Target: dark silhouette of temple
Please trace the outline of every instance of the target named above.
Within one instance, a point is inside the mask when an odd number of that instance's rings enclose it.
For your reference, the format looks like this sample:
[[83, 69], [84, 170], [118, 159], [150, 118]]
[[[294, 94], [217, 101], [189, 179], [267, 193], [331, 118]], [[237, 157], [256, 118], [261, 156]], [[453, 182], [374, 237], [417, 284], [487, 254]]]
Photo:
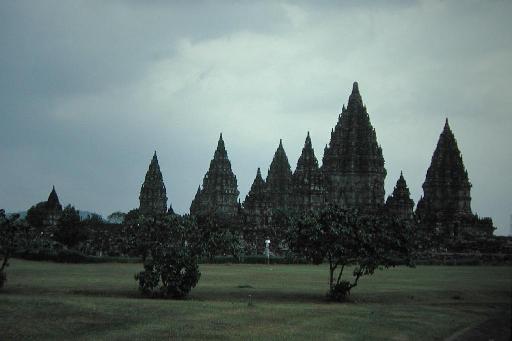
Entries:
[[293, 207], [295, 211], [302, 212], [309, 210], [315, 210], [324, 207], [326, 202], [324, 175], [319, 167], [318, 162], [313, 149], [309, 131], [308, 133], [301, 154], [298, 160], [296, 168], [292, 176]]
[[471, 206], [471, 184], [466, 170], [454, 135], [449, 126], [447, 118], [444, 127], [440, 136], [423, 184], [423, 196], [418, 203], [416, 213], [420, 220], [430, 227], [439, 230], [448, 237], [455, 237], [475, 235], [491, 235], [494, 229], [491, 218], [480, 218], [472, 213]]
[[146, 174], [144, 182], [142, 185], [139, 197], [139, 203], [140, 201], [139, 210], [141, 214], [159, 214], [166, 213], [167, 209], [167, 202], [166, 189], [160, 169], [156, 152], [155, 151]]
[[391, 214], [401, 219], [409, 220], [413, 219], [414, 205], [414, 201], [410, 197], [410, 192], [405, 180], [402, 172], [401, 172], [393, 191], [393, 193], [387, 198], [386, 203], [386, 207]]
[[46, 216], [45, 223], [47, 225], [55, 225], [62, 214], [62, 206], [59, 200], [57, 193], [55, 189], [55, 186], [53, 186], [45, 205], [46, 210], [47, 214]]
[[373, 209], [384, 204], [384, 180], [386, 176], [386, 171], [384, 167], [384, 160], [381, 147], [377, 143], [376, 133], [370, 122], [369, 116], [360, 96], [357, 82], [355, 82], [347, 106], [343, 108], [336, 125], [331, 134], [331, 141], [324, 151], [322, 170], [326, 180], [327, 202], [350, 208]]
[[203, 179], [203, 186], [198, 188], [196, 195], [191, 204], [190, 211], [192, 215], [201, 215], [213, 213], [218, 213], [233, 216], [237, 215], [239, 210], [238, 199], [239, 192], [237, 186], [237, 180], [231, 169], [231, 163], [228, 156], [222, 136], [220, 133], [217, 147], [214, 154], [214, 158], [211, 160], [209, 169]]
[[[269, 168], [266, 179], [262, 177], [260, 167], [242, 206], [238, 201], [237, 179], [233, 172], [221, 133], [210, 167], [190, 206], [190, 213], [196, 216], [210, 214], [222, 214], [232, 217], [243, 217], [244, 224], [255, 230], [265, 231], [265, 226], [272, 224], [276, 212], [301, 214], [310, 210], [317, 210], [331, 204], [344, 208], [351, 208], [369, 212], [385, 209], [399, 219], [418, 220], [425, 226], [437, 230], [443, 230], [448, 237], [472, 235], [492, 236], [493, 227], [491, 218], [480, 218], [472, 213], [470, 192], [471, 186], [456, 140], [446, 120], [423, 185], [424, 194], [418, 203], [416, 212], [402, 172], [392, 193], [384, 203], [384, 182], [386, 175], [382, 150], [377, 141], [376, 133], [360, 94], [357, 81], [355, 82], [346, 107], [344, 105], [332, 132], [329, 144], [324, 148], [323, 163], [320, 168], [312, 146], [311, 137], [308, 133], [294, 172], [292, 171], [281, 139]], [[141, 212], [165, 212], [166, 200], [165, 189], [155, 153], [141, 190], [140, 207]]]

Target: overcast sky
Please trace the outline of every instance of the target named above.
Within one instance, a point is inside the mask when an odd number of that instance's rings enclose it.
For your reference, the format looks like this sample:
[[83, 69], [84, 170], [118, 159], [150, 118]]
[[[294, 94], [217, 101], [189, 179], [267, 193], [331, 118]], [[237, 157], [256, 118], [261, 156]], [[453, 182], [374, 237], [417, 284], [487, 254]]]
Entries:
[[499, 234], [509, 234], [512, 209], [512, 153], [510, 149], [512, 126], [512, 1], [382, 1], [379, 6], [369, 1], [207, 1], [203, 2], [137, 1], [0, 1], [0, 207], [10, 211], [26, 210], [35, 203], [46, 199], [54, 184], [62, 203], [105, 215], [138, 207], [139, 191], [154, 150], [157, 151], [169, 199], [177, 213], [186, 213], [208, 167], [221, 131], [223, 135], [243, 201], [259, 167], [265, 176], [281, 137], [293, 170], [309, 130], [319, 163], [342, 106], [347, 103], [353, 81], [357, 81], [384, 153], [386, 171], [386, 196], [391, 192], [402, 169], [415, 203], [423, 193], [421, 187], [446, 116], [456, 137], [472, 184], [472, 208], [479, 216], [492, 216]]

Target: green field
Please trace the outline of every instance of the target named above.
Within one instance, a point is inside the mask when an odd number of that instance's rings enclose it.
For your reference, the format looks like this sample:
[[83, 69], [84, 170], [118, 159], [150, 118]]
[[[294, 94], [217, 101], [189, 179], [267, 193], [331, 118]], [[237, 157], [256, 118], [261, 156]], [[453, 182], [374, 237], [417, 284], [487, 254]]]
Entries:
[[[142, 268], [140, 264], [65, 264], [13, 260], [7, 271], [9, 280], [0, 295], [0, 339], [183, 339], [372, 339], [418, 340], [443, 339], [464, 328], [475, 326], [494, 316], [510, 315], [510, 302], [512, 279], [512, 268], [495, 266], [422, 266], [415, 268], [398, 268], [377, 272], [374, 276], [363, 278], [354, 290], [348, 303], [330, 303], [325, 301], [328, 271], [326, 266], [298, 265], [201, 265], [202, 278], [188, 300], [177, 301], [140, 298], [133, 275]], [[252, 296], [253, 306], [248, 305], [248, 295]]]

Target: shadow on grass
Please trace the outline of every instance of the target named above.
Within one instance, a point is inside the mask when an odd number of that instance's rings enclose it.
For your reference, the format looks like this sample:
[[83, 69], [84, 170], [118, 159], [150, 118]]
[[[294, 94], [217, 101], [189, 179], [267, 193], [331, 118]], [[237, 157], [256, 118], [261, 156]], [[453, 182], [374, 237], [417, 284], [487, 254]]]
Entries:
[[[433, 306], [471, 306], [490, 305], [489, 298], [507, 297], [508, 292], [501, 291], [491, 292], [480, 302], [476, 302], [468, 292], [463, 292], [447, 290], [410, 291], [395, 291], [361, 292], [355, 290], [343, 304], [354, 304], [415, 305], [419, 304]], [[266, 303], [295, 303], [338, 304], [327, 299], [326, 293], [297, 291], [273, 289], [256, 289], [248, 285], [241, 285], [237, 287], [199, 287], [192, 290], [189, 296], [183, 300], [190, 301], [233, 302], [249, 303], [249, 294], [253, 303], [261, 302]], [[37, 296], [56, 295], [71, 296], [104, 297], [130, 299], [169, 300], [167, 299], [145, 297], [134, 284], [133, 289], [83, 288], [79, 289], [67, 288], [45, 288], [29, 286], [15, 287], [4, 287], [0, 293], [0, 298], [3, 294], [8, 295]], [[496, 302], [496, 306], [502, 306]]]

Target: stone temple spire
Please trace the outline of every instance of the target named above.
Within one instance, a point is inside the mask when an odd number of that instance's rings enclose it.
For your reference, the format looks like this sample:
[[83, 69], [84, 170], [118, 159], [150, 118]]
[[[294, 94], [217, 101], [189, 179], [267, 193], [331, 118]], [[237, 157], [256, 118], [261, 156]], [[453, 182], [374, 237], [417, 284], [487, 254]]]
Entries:
[[402, 172], [401, 172], [392, 194], [387, 198], [386, 203], [386, 207], [390, 213], [396, 216], [401, 219], [412, 219], [413, 217], [414, 201], [410, 197], [410, 192], [408, 188]]
[[57, 194], [55, 188], [55, 186], [53, 186], [46, 203], [46, 208], [50, 210], [62, 210], [62, 206], [61, 205]]
[[386, 174], [382, 150], [377, 141], [375, 130], [371, 124], [370, 119], [359, 92], [358, 83], [355, 82], [346, 108], [343, 108], [336, 125], [331, 134], [330, 144], [324, 149], [323, 164], [322, 168], [326, 181], [327, 197], [329, 202], [345, 207], [354, 208], [372, 209], [384, 204], [384, 181]]
[[455, 214], [472, 214], [471, 209], [471, 199], [470, 192], [471, 186], [465, 166], [454, 135], [446, 118], [444, 127], [431, 160], [431, 164], [427, 171], [426, 178], [423, 185], [424, 195], [418, 204], [418, 213], [422, 215], [430, 213], [435, 213], [436, 215], [451, 216]]
[[46, 212], [45, 224], [49, 225], [53, 225], [57, 224], [62, 212], [62, 205], [61, 205], [56, 191], [54, 186], [53, 186], [48, 198], [44, 205]]
[[259, 202], [264, 202], [266, 199], [266, 185], [264, 179], [262, 178], [260, 168], [258, 167], [256, 176], [254, 180], [250, 190], [245, 199], [244, 203], [244, 207], [254, 206], [253, 205]]
[[292, 174], [289, 162], [282, 144], [282, 140], [281, 139], [279, 145], [275, 153], [269, 169], [266, 181], [269, 201], [272, 209], [286, 209], [290, 207], [291, 183], [291, 178]]
[[167, 199], [165, 186], [158, 162], [156, 151], [155, 151], [147, 172], [140, 192], [139, 199], [140, 202], [139, 209], [142, 214], [162, 214], [167, 212]]
[[260, 168], [258, 168], [257, 173], [250, 190], [245, 199], [243, 206], [246, 212], [247, 216], [248, 223], [256, 226], [260, 226], [265, 224], [268, 213], [267, 211], [269, 207], [266, 189], [266, 184], [263, 178], [262, 179]]
[[219, 138], [217, 147], [215, 151], [213, 159], [211, 160], [209, 169], [203, 179], [203, 187], [201, 191], [200, 187], [191, 205], [191, 215], [197, 215], [216, 213], [225, 214], [235, 216], [238, 212], [238, 198], [239, 192], [237, 188], [237, 180], [231, 169], [231, 164], [226, 150], [224, 141], [221, 133]]
[[471, 212], [471, 185], [454, 135], [447, 120], [440, 136], [423, 184], [424, 195], [418, 202], [416, 213], [423, 226], [439, 231], [449, 239], [465, 238], [469, 236], [492, 236], [494, 229], [492, 218], [481, 218]]
[[308, 210], [321, 208], [324, 204], [324, 197], [325, 193], [323, 183], [323, 177], [318, 164], [312, 145], [310, 136], [308, 132], [301, 155], [298, 160], [296, 169], [292, 176], [293, 199], [294, 199], [295, 210], [300, 213]]

